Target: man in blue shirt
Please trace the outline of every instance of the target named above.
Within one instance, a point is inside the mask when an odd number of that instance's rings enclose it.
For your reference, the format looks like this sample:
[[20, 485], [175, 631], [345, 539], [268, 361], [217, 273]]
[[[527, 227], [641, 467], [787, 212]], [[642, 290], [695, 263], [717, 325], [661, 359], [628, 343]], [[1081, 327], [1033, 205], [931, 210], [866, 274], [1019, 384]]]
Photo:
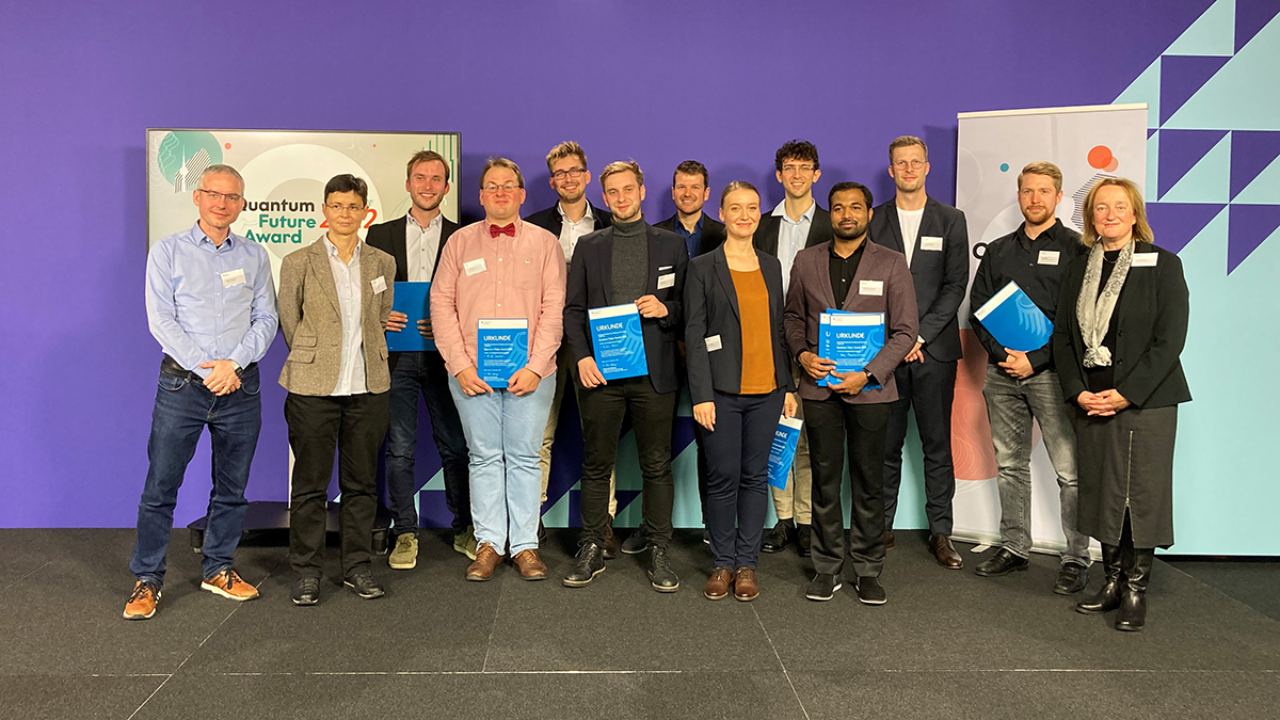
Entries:
[[204, 427], [209, 427], [212, 446], [212, 490], [203, 550], [203, 589], [237, 601], [256, 599], [258, 591], [239, 577], [232, 565], [247, 504], [244, 494], [261, 424], [258, 361], [266, 354], [279, 325], [269, 257], [263, 248], [229, 231], [244, 207], [244, 181], [234, 167], [218, 164], [204, 169], [192, 198], [201, 218], [191, 229], [163, 238], [149, 250], [145, 295], [149, 328], [164, 350], [148, 445], [149, 469], [138, 510], [137, 539], [130, 566], [137, 579], [123, 614], [127, 620], [152, 618], [161, 596], [166, 556], [178, 492]]

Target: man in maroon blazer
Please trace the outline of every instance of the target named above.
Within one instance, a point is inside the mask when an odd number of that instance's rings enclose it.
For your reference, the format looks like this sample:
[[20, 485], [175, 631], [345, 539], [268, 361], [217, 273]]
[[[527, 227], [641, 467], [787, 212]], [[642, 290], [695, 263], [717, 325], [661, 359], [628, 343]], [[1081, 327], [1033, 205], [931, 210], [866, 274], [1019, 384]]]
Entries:
[[[805, 420], [812, 472], [812, 557], [816, 575], [806, 588], [806, 598], [818, 601], [830, 600], [841, 587], [846, 555], [860, 602], [872, 605], [884, 604], [886, 595], [878, 580], [885, 556], [883, 464], [890, 403], [898, 398], [894, 370], [916, 343], [918, 315], [911, 275], [903, 254], [866, 240], [872, 205], [871, 190], [855, 182], [834, 184], [828, 196], [834, 239], [800, 251], [794, 258], [783, 322], [789, 349], [802, 368], [800, 392], [805, 404]], [[818, 357], [821, 314], [831, 309], [884, 315], [884, 345], [860, 372], [836, 372], [833, 359]], [[846, 444], [849, 456], [852, 491], [852, 525], [846, 551], [841, 493]], [[823, 377], [830, 381], [827, 387], [816, 385]]]

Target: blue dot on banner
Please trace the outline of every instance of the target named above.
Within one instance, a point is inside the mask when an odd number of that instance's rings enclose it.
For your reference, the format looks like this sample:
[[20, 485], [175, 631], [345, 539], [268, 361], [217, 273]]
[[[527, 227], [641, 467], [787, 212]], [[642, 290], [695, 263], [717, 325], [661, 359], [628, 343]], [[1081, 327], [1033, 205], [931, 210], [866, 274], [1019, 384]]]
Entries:
[[1000, 171], [1002, 172], [1006, 172], [1010, 169], [1008, 168], [1010, 167], [1008, 163], [1002, 163], [999, 167]]

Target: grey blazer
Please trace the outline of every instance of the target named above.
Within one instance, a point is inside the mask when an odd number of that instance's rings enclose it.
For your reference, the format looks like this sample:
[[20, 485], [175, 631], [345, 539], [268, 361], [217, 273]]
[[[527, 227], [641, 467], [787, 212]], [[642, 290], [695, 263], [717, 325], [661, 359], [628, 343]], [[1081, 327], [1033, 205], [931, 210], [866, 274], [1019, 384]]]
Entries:
[[[328, 396], [336, 388], [341, 364], [343, 331], [337, 291], [324, 243], [317, 241], [288, 255], [282, 261], [278, 299], [281, 331], [290, 350], [279, 379], [280, 384], [291, 393], [312, 396]], [[396, 265], [393, 256], [362, 242], [360, 253], [362, 300], [362, 324], [367, 390], [372, 393], [388, 392], [390, 384], [384, 328], [392, 308]], [[380, 275], [386, 289], [376, 294], [372, 283]]]

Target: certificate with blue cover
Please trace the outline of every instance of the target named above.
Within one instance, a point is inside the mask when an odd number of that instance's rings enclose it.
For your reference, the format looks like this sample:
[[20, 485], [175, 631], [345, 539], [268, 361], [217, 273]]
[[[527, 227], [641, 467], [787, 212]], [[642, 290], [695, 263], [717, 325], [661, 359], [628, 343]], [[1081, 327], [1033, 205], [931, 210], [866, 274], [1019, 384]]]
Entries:
[[528, 320], [524, 318], [514, 319], [479, 319], [477, 335], [477, 372], [480, 379], [493, 388], [507, 388], [511, 375], [528, 365], [529, 351], [529, 339]]
[[1014, 281], [1010, 282], [974, 313], [975, 317], [990, 334], [1005, 348], [1022, 352], [1028, 352], [1042, 348], [1049, 342], [1053, 331], [1053, 325], [1044, 314]]
[[776, 429], [774, 435], [768, 463], [768, 481], [770, 485], [781, 490], [786, 488], [791, 468], [797, 448], [803, 423], [801, 419], [782, 416]]
[[[864, 371], [865, 367], [883, 347], [885, 339], [885, 317], [883, 313], [861, 313], [842, 311], [827, 311], [820, 315], [819, 357], [834, 361], [838, 372], [843, 373]], [[828, 376], [817, 381], [818, 386], [827, 386], [832, 378]], [[879, 385], [866, 385], [863, 390], [881, 389]]]
[[394, 352], [418, 352], [437, 349], [434, 342], [422, 336], [418, 329], [418, 320], [430, 319], [429, 302], [431, 282], [395, 282], [394, 287], [393, 311], [403, 313], [407, 316], [405, 328], [399, 332], [386, 332], [387, 350]]
[[643, 376], [648, 374], [647, 361], [638, 306], [633, 303], [590, 309], [588, 315], [592, 338], [595, 362], [605, 380]]

